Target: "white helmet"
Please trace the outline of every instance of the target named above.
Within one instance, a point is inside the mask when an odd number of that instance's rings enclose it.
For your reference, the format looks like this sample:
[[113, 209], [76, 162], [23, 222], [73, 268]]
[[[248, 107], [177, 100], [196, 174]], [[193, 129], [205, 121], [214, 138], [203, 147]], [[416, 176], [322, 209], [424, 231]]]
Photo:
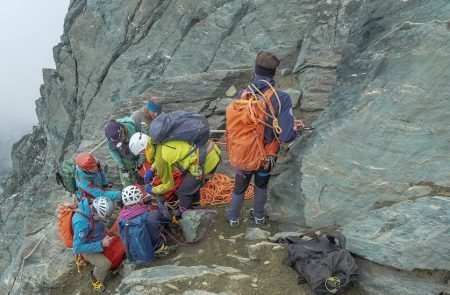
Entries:
[[121, 193], [122, 199], [123, 204], [126, 206], [132, 205], [138, 203], [142, 200], [142, 196], [143, 194], [141, 190], [136, 186], [131, 185], [124, 188]]
[[94, 198], [93, 205], [94, 207], [97, 212], [97, 213], [102, 219], [106, 219], [106, 218], [111, 216], [114, 210], [114, 205], [111, 199], [104, 197]]
[[143, 151], [146, 147], [151, 138], [147, 135], [140, 132], [136, 132], [138, 133], [133, 134], [130, 139], [129, 142], [129, 148], [131, 152], [135, 155], [137, 155]]

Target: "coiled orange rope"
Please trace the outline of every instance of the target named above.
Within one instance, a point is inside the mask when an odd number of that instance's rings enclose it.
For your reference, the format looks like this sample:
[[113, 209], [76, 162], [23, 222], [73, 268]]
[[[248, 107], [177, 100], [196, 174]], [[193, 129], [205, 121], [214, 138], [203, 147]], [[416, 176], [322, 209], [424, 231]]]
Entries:
[[[234, 180], [227, 176], [223, 174], [218, 174], [216, 173], [213, 178], [208, 181], [200, 190], [202, 205], [216, 205], [229, 203], [231, 201], [231, 197], [234, 186]], [[252, 184], [250, 184], [245, 194], [244, 199], [249, 199], [253, 198], [254, 194], [254, 188]]]

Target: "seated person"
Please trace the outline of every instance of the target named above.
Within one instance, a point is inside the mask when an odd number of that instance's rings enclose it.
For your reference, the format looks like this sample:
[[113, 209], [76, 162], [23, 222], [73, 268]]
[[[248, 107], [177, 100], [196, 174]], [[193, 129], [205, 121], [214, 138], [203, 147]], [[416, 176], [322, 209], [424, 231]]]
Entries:
[[113, 238], [107, 235], [103, 220], [110, 216], [114, 210], [114, 204], [109, 198], [101, 197], [95, 199], [92, 205], [90, 205], [87, 198], [83, 198], [78, 205], [78, 209], [74, 214], [72, 220], [72, 227], [74, 234], [73, 245], [73, 249], [76, 255], [82, 254], [88, 262], [92, 264], [94, 268], [90, 275], [92, 286], [95, 291], [102, 292], [107, 288], [104, 282], [112, 263], [103, 254], [104, 249], [110, 245]]
[[136, 264], [144, 264], [152, 262], [156, 255], [165, 253], [167, 249], [164, 236], [162, 234], [162, 224], [171, 222], [171, 216], [164, 204], [164, 197], [158, 198], [157, 206], [157, 210], [150, 210], [143, 202], [143, 194], [140, 188], [136, 186], [128, 186], [122, 190], [122, 202], [124, 206], [119, 215], [119, 228], [120, 236], [127, 249], [128, 257], [129, 261]]

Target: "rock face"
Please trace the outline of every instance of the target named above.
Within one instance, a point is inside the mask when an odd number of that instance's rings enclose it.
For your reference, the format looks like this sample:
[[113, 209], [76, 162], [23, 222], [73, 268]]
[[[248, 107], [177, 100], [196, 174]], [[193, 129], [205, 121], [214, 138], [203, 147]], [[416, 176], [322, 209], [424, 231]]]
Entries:
[[[286, 172], [277, 178], [272, 188], [272, 213], [274, 217], [312, 227], [343, 226], [349, 238], [348, 246], [356, 253], [373, 261], [404, 269], [450, 269], [448, 248], [444, 249], [449, 240], [448, 218], [450, 210], [448, 195], [450, 184], [450, 165], [448, 115], [450, 108], [448, 96], [450, 85], [446, 82], [450, 77], [448, 69], [450, 65], [449, 29], [450, 5], [442, 0], [431, 3], [373, 1], [363, 3], [354, 21], [338, 69], [338, 77], [330, 96], [330, 103], [316, 122], [316, 132], [293, 145], [291, 152], [292, 162]], [[420, 260], [416, 253], [427, 253]]]
[[[39, 123], [32, 132], [13, 146], [14, 172], [4, 181], [0, 207], [0, 289], [19, 294], [23, 286], [20, 276], [27, 279], [27, 292], [45, 293], [45, 288], [55, 287], [58, 283], [39, 267], [53, 263], [49, 257], [66, 261], [68, 252], [57, 246], [54, 228], [56, 204], [65, 199], [63, 191], [56, 187], [53, 175], [57, 163], [78, 151], [91, 149], [102, 140], [104, 123], [111, 117], [122, 116], [140, 107], [147, 96], [162, 96], [167, 111], [181, 108], [206, 114], [213, 128], [224, 128], [224, 109], [235, 89], [247, 84], [251, 78], [254, 56], [261, 50], [272, 50], [281, 60], [277, 78], [279, 87], [293, 93], [294, 114], [315, 125], [315, 133], [304, 137], [292, 146], [284, 172], [272, 182], [270, 212], [272, 218], [312, 227], [341, 226], [345, 229], [353, 251], [368, 259], [407, 270], [419, 268], [449, 270], [449, 264], [433, 262], [449, 257], [433, 251], [426, 262], [407, 254], [437, 243], [448, 244], [448, 237], [430, 235], [421, 240], [428, 222], [448, 234], [448, 218], [433, 215], [434, 206], [440, 206], [439, 212], [449, 213], [450, 161], [448, 114], [450, 110], [449, 90], [450, 43], [450, 4], [445, 0], [428, 1], [282, 0], [278, 1], [260, 0], [139, 0], [119, 1], [80, 0], [70, 2], [60, 43], [53, 49], [56, 68], [43, 70], [44, 83], [36, 107]], [[410, 239], [423, 241], [398, 250], [406, 255], [399, 258], [388, 244]], [[114, 167], [104, 146], [96, 151], [97, 156]], [[397, 239], [382, 233], [387, 230], [398, 234]], [[398, 216], [410, 211], [417, 212], [413, 221], [410, 215]], [[380, 236], [374, 240], [367, 239], [377, 231]], [[407, 231], [412, 224], [417, 230]]]

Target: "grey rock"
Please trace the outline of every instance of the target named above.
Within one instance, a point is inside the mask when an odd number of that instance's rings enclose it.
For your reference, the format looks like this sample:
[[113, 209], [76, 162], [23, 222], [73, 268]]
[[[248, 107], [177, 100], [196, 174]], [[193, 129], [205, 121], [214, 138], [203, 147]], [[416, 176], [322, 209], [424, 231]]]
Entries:
[[183, 218], [179, 222], [186, 242], [191, 243], [195, 242], [199, 240], [206, 235], [211, 228], [214, 216], [218, 213], [214, 210], [208, 210], [189, 210], [183, 213]]
[[360, 285], [365, 294], [374, 295], [390, 294], [395, 295], [401, 295], [406, 294], [410, 295], [421, 294], [433, 295], [448, 292], [448, 285], [446, 282], [445, 275], [433, 276], [426, 273], [421, 273], [417, 272], [413, 273], [406, 272], [402, 272], [398, 270], [357, 259], [357, 264], [361, 271]]
[[447, 244], [450, 233], [450, 199], [445, 197], [425, 197], [412, 201], [404, 201], [390, 207], [373, 210], [363, 217], [358, 218], [344, 226], [343, 232], [347, 239], [347, 249], [352, 252], [371, 261], [405, 270], [422, 269], [434, 270], [435, 269], [450, 270], [450, 254]]
[[298, 104], [301, 96], [302, 94], [302, 92], [298, 90], [289, 88], [289, 89], [282, 90], [284, 91], [290, 96], [292, 104], [292, 108], [298, 107], [297, 106]]
[[265, 241], [259, 243], [251, 245], [248, 246], [247, 249], [249, 257], [252, 260], [260, 260], [262, 257], [266, 258], [271, 256], [266, 253], [270, 253], [274, 250], [271, 249], [278, 244]]
[[240, 263], [246, 265], [252, 264], [251, 263], [251, 262], [249, 258], [237, 256], [238, 255], [228, 254], [227, 253], [227, 257], [229, 257], [235, 259]]
[[416, 186], [413, 186], [407, 189], [403, 194], [404, 197], [409, 198], [415, 198], [425, 196], [431, 194], [434, 190], [432, 187], [424, 185], [420, 185]]
[[189, 290], [191, 291], [186, 291], [183, 293], [181, 294], [186, 295], [228, 295], [231, 293], [223, 292], [217, 293], [211, 292], [200, 290]]
[[[292, 160], [286, 170], [273, 182], [271, 208], [275, 216], [283, 220], [314, 228], [333, 225], [345, 225], [359, 215], [365, 216], [369, 210], [399, 201], [412, 184], [425, 182], [444, 187], [449, 187], [450, 169], [445, 163], [449, 162], [448, 144], [449, 132], [445, 122], [450, 109], [449, 101], [445, 97], [448, 87], [436, 87], [440, 80], [448, 76], [448, 62], [440, 57], [434, 56], [434, 52], [448, 47], [446, 39], [441, 36], [450, 34], [444, 24], [430, 25], [437, 19], [447, 19], [449, 15], [448, 7], [443, 3], [420, 6], [410, 2], [389, 4], [363, 2], [357, 14], [361, 17], [355, 17], [350, 35], [339, 66], [338, 78], [329, 97], [330, 102], [315, 124], [316, 130], [313, 135], [297, 141], [291, 148]], [[418, 8], [421, 12], [420, 25], [409, 25], [397, 18], [386, 18], [379, 22], [371, 17], [380, 16], [393, 9], [401, 13], [407, 18], [413, 17]], [[394, 43], [398, 47], [392, 52], [386, 52]], [[412, 57], [411, 52], [421, 53], [419, 58]], [[405, 25], [408, 30], [398, 30]]]
[[129, 292], [135, 292], [137, 287], [138, 288], [143, 286], [147, 288], [155, 285], [200, 277], [207, 275], [219, 276], [227, 274], [236, 274], [240, 272], [239, 270], [231, 267], [219, 266], [212, 268], [204, 266], [193, 266], [189, 267], [183, 266], [163, 265], [165, 266], [150, 267], [133, 272], [132, 276], [125, 277], [115, 291], [119, 294], [129, 294]]
[[249, 240], [263, 240], [267, 239], [270, 235], [270, 232], [266, 231], [263, 230], [257, 227], [253, 227], [251, 228], [247, 228], [244, 238], [244, 239]]
[[276, 243], [281, 241], [279, 240], [282, 240], [287, 237], [293, 236], [294, 237], [298, 237], [302, 235], [302, 233], [296, 232], [279, 232], [272, 236], [268, 237], [268, 241]]

